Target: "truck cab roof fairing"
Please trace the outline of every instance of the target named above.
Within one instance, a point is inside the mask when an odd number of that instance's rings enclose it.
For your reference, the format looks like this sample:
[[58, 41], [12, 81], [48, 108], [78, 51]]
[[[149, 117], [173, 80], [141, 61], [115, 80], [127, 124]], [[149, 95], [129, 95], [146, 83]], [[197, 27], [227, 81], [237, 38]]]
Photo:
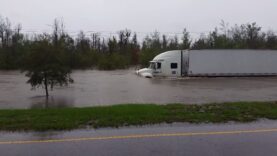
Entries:
[[155, 59], [151, 60], [154, 61], [164, 60], [165, 58], [176, 57], [177, 54], [179, 57], [181, 50], [171, 50], [173, 51], [168, 51], [160, 54], [153, 58]]

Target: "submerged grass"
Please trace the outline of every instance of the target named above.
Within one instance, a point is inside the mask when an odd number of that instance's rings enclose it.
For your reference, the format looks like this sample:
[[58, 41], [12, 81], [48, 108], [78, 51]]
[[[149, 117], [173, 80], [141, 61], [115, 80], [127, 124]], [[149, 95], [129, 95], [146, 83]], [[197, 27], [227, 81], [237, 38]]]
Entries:
[[48, 130], [67, 130], [89, 126], [96, 128], [103, 127], [116, 127], [134, 125], [141, 125], [163, 123], [181, 122], [200, 123], [206, 122], [217, 123], [232, 121], [243, 122], [253, 121], [259, 118], [277, 119], [277, 102], [236, 102], [234, 103], [223, 103], [217, 104], [195, 105], [173, 104], [164, 105], [144, 104], [127, 104], [110, 106], [78, 108], [59, 108], [37, 109], [22, 109], [0, 110], [0, 130], [14, 131], [23, 130], [45, 131]]

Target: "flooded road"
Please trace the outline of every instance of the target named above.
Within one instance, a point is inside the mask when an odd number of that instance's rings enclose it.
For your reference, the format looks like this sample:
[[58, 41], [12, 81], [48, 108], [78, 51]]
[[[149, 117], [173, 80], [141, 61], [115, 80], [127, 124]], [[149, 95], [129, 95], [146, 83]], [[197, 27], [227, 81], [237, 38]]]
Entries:
[[258, 156], [262, 155], [271, 156], [275, 156], [277, 151], [276, 145], [277, 141], [277, 121], [264, 120], [250, 123], [237, 123], [215, 124], [183, 124], [179, 123], [167, 125], [160, 125], [137, 127], [126, 127], [115, 129], [85, 129], [69, 131], [63, 131], [59, 132], [55, 131], [39, 132], [0, 132], [0, 145], [1, 155], [6, 156], [22, 155], [23, 156], [37, 156], [60, 155], [73, 156], [77, 155], [88, 156], [95, 155], [108, 156], [112, 155], [119, 156], [137, 156], [146, 155], [169, 156], [167, 155], [182, 156], [186, 155], [197, 156], [201, 155], [210, 156], [247, 156], [245, 155]]
[[[86, 70], [84, 71], [75, 71], [71, 74], [75, 82], [67, 87], [57, 87], [50, 93], [49, 102], [49, 106], [60, 107], [78, 107], [127, 103], [154, 103], [158, 104], [173, 103], [205, 103], [218, 102], [241, 101], [273, 101], [277, 100], [277, 77], [234, 78], [195, 78], [171, 79], [160, 78], [148, 79], [136, 76], [133, 70], [99, 71], [95, 70]], [[27, 79], [24, 74], [17, 71], [0, 71], [0, 108], [30, 108], [45, 107], [45, 103], [44, 90], [40, 88], [32, 91], [29, 84], [26, 84]]]

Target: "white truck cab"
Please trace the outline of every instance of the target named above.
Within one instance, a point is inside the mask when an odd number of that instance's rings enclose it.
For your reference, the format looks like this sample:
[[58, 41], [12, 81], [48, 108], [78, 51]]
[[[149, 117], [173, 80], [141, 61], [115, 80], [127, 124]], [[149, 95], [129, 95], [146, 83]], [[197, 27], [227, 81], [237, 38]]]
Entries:
[[155, 76], [170, 76], [175, 77], [182, 76], [181, 67], [182, 69], [182, 56], [185, 51], [177, 50], [172, 50], [174, 51], [169, 51], [162, 53], [158, 55], [151, 61], [150, 60], [150, 64], [148, 68], [144, 68], [137, 71], [137, 74], [143, 76], [143, 77], [147, 77], [149, 78]]

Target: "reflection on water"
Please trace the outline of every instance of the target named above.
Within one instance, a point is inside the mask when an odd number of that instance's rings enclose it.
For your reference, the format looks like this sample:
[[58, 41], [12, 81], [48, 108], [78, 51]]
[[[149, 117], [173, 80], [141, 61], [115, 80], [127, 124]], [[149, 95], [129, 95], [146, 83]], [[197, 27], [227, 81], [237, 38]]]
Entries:
[[40, 88], [35, 90], [31, 90], [30, 84], [26, 84], [27, 79], [24, 74], [17, 71], [0, 71], [0, 108], [35, 108], [58, 107], [80, 107], [102, 105], [106, 105], [126, 103], [155, 103], [159, 104], [172, 103], [204, 103], [217, 102], [240, 101], [260, 101], [277, 100], [277, 77], [236, 78], [158, 78], [148, 79], [136, 76], [133, 70], [99, 71], [95, 70], [86, 70], [84, 71], [74, 71], [72, 75], [74, 83], [67, 87], [56, 87], [50, 93], [50, 97], [46, 101], [44, 90]]
[[74, 99], [71, 97], [60, 96], [56, 97], [52, 95], [47, 98], [45, 96], [41, 96], [31, 97], [32, 101], [31, 99], [32, 104], [31, 104], [30, 108], [60, 108], [69, 107], [73, 107]]

